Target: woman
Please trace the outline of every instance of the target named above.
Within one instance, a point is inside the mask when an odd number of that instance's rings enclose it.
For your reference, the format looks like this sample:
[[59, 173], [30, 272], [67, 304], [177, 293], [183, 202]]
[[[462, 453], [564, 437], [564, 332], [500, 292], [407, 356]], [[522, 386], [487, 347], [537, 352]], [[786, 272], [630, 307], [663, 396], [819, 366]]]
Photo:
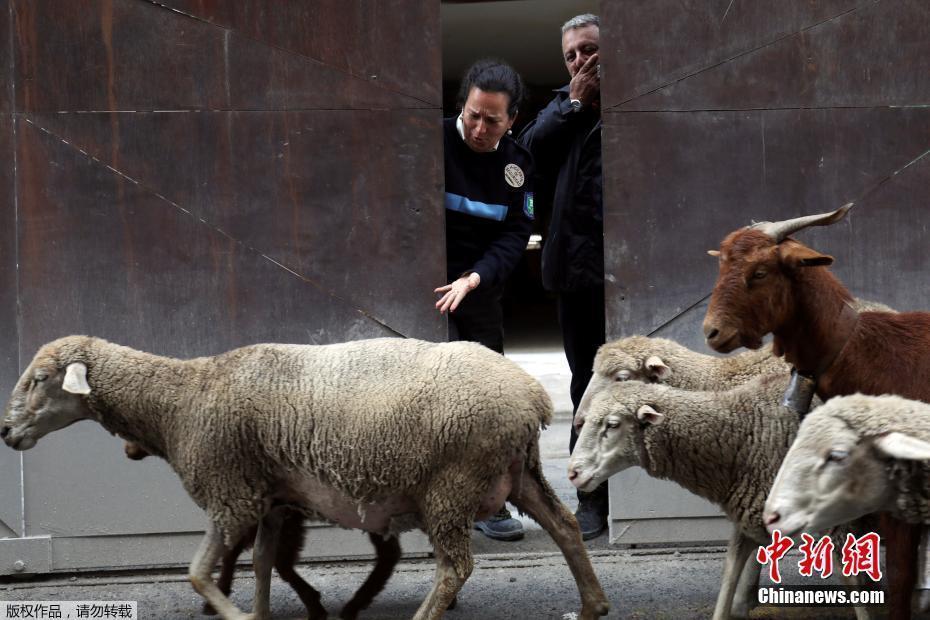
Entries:
[[[451, 340], [475, 341], [503, 354], [503, 313], [501, 303], [504, 282], [512, 272], [526, 247], [533, 219], [532, 158], [529, 152], [509, 135], [523, 97], [523, 81], [513, 68], [499, 61], [481, 60], [471, 66], [466, 73], [459, 91], [460, 115], [444, 120], [445, 192], [447, 267], [448, 284], [435, 289], [441, 296], [435, 307], [442, 313], [449, 312]], [[475, 523], [476, 527], [490, 537], [499, 540], [516, 540], [523, 537], [523, 526], [504, 508], [490, 520]]]

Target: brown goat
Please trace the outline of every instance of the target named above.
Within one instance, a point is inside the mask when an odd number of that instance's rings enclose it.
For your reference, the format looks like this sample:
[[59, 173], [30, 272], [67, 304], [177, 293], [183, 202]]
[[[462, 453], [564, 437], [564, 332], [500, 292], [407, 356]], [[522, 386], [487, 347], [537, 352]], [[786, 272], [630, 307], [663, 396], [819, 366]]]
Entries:
[[[320, 594], [294, 570], [304, 541], [304, 516], [297, 511], [289, 510], [283, 518], [274, 566], [282, 580], [289, 584], [307, 608], [309, 620], [325, 620], [328, 616], [326, 609], [322, 606]], [[376, 596], [384, 587], [400, 558], [401, 550], [397, 537], [388, 538], [375, 533], [369, 533], [369, 538], [376, 551], [376, 563], [366, 580], [340, 612], [342, 620], [355, 620], [360, 612], [368, 607]], [[253, 528], [222, 555], [221, 571], [216, 584], [226, 596], [230, 593], [237, 560], [243, 551], [254, 544], [257, 528]], [[151, 455], [135, 442], [127, 441], [124, 445], [124, 451], [127, 457], [133, 460], [141, 460]], [[207, 615], [215, 615], [215, 609], [208, 603], [204, 603], [202, 612]], [[456, 600], [449, 607], [454, 608]]]
[[[730, 233], [714, 255], [719, 257], [720, 268], [703, 326], [707, 343], [718, 352], [729, 352], [741, 346], [758, 349], [766, 333], [774, 334], [773, 350], [801, 373], [816, 380], [816, 393], [823, 399], [859, 392], [870, 395], [893, 394], [930, 403], [930, 313], [857, 312], [851, 308], [852, 295], [827, 268], [834, 260], [787, 236], [808, 226], [831, 224], [845, 217], [851, 204], [830, 213], [781, 222], [759, 224]], [[915, 585], [918, 531], [915, 527], [896, 522], [886, 532], [889, 573], [889, 599], [892, 617], [910, 617], [911, 591]]]

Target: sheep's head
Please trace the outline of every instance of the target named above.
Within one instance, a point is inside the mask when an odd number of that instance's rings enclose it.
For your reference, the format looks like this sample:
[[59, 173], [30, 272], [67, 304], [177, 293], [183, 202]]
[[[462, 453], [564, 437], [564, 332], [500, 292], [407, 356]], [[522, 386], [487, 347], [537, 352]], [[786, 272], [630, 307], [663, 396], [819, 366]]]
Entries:
[[802, 423], [797, 437], [784, 459], [765, 504], [764, 521], [770, 532], [777, 530], [788, 536], [801, 531], [821, 531], [880, 510], [887, 510], [896, 497], [896, 489], [891, 480], [891, 468], [897, 460], [930, 460], [930, 444], [902, 432], [862, 435], [842, 418], [832, 414], [836, 407], [847, 406], [853, 399], [870, 398], [857, 395], [833, 400], [814, 412]]
[[641, 464], [644, 429], [650, 425], [661, 424], [665, 416], [650, 402], [657, 387], [634, 382], [618, 384], [593, 396], [586, 416], [579, 429], [579, 436], [574, 448], [568, 469], [568, 477], [579, 490], [590, 492], [613, 474], [635, 465]]
[[595, 358], [592, 378], [589, 382], [575, 415], [576, 428], [580, 428], [583, 423], [595, 395], [602, 393], [616, 383], [627, 381], [636, 381], [646, 383], [654, 383], [666, 381], [671, 374], [671, 370], [662, 357], [655, 351], [665, 341], [644, 336], [632, 336], [607, 343], [601, 346]]
[[760, 348], [765, 335], [774, 331], [790, 320], [795, 305], [792, 297], [793, 283], [801, 268], [832, 265], [833, 258], [818, 252], [787, 236], [809, 226], [828, 225], [843, 219], [851, 207], [851, 203], [832, 212], [777, 222], [766, 222], [734, 231], [723, 240], [719, 250], [709, 252], [719, 258], [719, 272], [709, 303], [703, 326], [707, 344], [718, 352], [728, 353], [742, 346], [752, 349]]
[[47, 345], [41, 349], [15, 386], [0, 426], [0, 436], [8, 446], [18, 450], [31, 449], [42, 436], [90, 416], [85, 397], [91, 392], [86, 379], [87, 368], [83, 362], [61, 362], [56, 347]]

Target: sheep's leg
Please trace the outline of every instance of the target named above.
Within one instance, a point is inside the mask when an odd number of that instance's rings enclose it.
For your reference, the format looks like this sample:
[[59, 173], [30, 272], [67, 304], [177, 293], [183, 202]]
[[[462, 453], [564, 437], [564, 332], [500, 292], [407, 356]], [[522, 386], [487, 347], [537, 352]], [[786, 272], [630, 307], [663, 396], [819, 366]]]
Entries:
[[[434, 477], [424, 495], [419, 507], [426, 530], [433, 547], [436, 560], [436, 571], [431, 591], [416, 612], [413, 620], [436, 620], [442, 617], [473, 570], [473, 558], [471, 552], [471, 535], [476, 507], [480, 504], [483, 485], [480, 481], [470, 478], [461, 467], [455, 466], [447, 469]], [[475, 494], [462, 493], [467, 489], [475, 489]]]
[[371, 573], [353, 597], [341, 611], [340, 616], [343, 620], [355, 620], [359, 612], [367, 608], [371, 603], [376, 595], [381, 591], [392, 574], [401, 554], [401, 549], [397, 536], [385, 537], [375, 533], [369, 533], [369, 537], [376, 551], [376, 563]]
[[[863, 578], [858, 575], [844, 576], [840, 570], [840, 577], [844, 585], [858, 589], [862, 588], [863, 582]], [[866, 607], [860, 606], [855, 606], [854, 610], [857, 620], [869, 620], [871, 616]], [[842, 565], [842, 553], [840, 550], [834, 549], [834, 555], [837, 565]]]
[[758, 604], [758, 589], [762, 565], [758, 562], [753, 560], [751, 553], [744, 565], [736, 589], [731, 610], [731, 615], [735, 618], [748, 618], [750, 611]]
[[930, 609], [930, 557], [927, 556], [930, 554], [930, 527], [921, 526], [921, 537], [919, 551], [918, 573], [917, 596], [917, 613], [923, 613]]
[[747, 562], [755, 544], [747, 538], [738, 527], [735, 526], [728, 545], [721, 583], [721, 588], [718, 595], [713, 616], [713, 620], [722, 620], [729, 618], [740, 573]]
[[522, 472], [520, 485], [515, 485], [514, 489], [519, 489], [519, 495], [515, 492], [507, 499], [520, 510], [538, 522], [549, 534], [561, 550], [573, 575], [582, 600], [582, 609], [578, 620], [593, 620], [608, 613], [609, 603], [601, 588], [590, 561], [575, 517], [558, 499], [554, 492], [538, 471], [531, 471], [528, 466]]
[[225, 549], [220, 531], [211, 521], [207, 526], [205, 535], [191, 563], [189, 570], [189, 578], [194, 588], [219, 614], [225, 620], [248, 620], [251, 616], [241, 612], [220, 590], [212, 580], [211, 572]]
[[279, 542], [282, 516], [281, 509], [272, 509], [262, 519], [259, 525], [253, 550], [253, 566], [255, 577], [255, 585], [252, 617], [256, 620], [270, 620], [271, 616], [270, 607], [270, 595], [271, 575]]
[[912, 597], [917, 578], [917, 550], [919, 538], [919, 526], [911, 525], [890, 517], [885, 524], [888, 526], [885, 531], [887, 586], [888, 590], [887, 599], [889, 614], [896, 618], [911, 618]]
[[321, 595], [295, 571], [295, 567], [304, 541], [303, 516], [297, 512], [287, 511], [283, 519], [275, 559], [275, 568], [282, 579], [291, 586], [308, 610], [308, 620], [326, 620], [328, 616], [327, 612], [321, 603]]
[[432, 589], [415, 614], [412, 620], [437, 620], [441, 619], [445, 611], [470, 574], [473, 564], [470, 552], [467, 572], [462, 576], [456, 567], [456, 563], [450, 555], [440, 546], [434, 543], [434, 552], [436, 560], [436, 571]]
[[[231, 587], [238, 558], [254, 537], [250, 534], [241, 538], [232, 549], [227, 550], [222, 556], [221, 571], [216, 583], [221, 592], [228, 597], [231, 591]], [[202, 613], [206, 615], [216, 615], [216, 610], [211, 606], [209, 602], [205, 602], [203, 606]]]

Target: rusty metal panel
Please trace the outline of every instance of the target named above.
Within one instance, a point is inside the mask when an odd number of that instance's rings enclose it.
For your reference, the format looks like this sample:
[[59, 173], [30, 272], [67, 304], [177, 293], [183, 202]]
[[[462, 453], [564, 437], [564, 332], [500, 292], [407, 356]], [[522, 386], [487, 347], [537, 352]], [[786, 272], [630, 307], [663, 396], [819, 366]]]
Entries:
[[[14, 154], [11, 115], [3, 112], [0, 116], [0, 161], [6, 162], [0, 167], [0, 385], [12, 387], [19, 376], [18, 343], [18, 333], [16, 315], [17, 276], [16, 271], [16, 210], [13, 179]], [[3, 448], [0, 452], [0, 471], [5, 472], [0, 478], [0, 497], [4, 498], [0, 503], [0, 538], [12, 533], [19, 535], [23, 534], [22, 493], [22, 460], [20, 454]], [[5, 12], [0, 8], [0, 16]]]
[[[87, 333], [156, 353], [185, 357], [215, 353], [256, 341], [323, 343], [379, 336], [404, 336], [443, 340], [447, 324], [434, 310], [432, 289], [445, 279], [439, 88], [439, 28], [438, 3], [293, 3], [237, 2], [228, 23], [214, 22], [161, 3], [125, 0], [11, 1], [0, 13], [7, 45], [0, 53], [0, 74], [8, 77], [2, 111], [17, 105], [0, 123], [0, 152], [10, 154], [0, 176], [0, 190], [19, 206], [0, 213], [0, 323], [11, 340], [0, 358], [0, 374], [9, 389], [19, 371], [42, 343], [66, 333]], [[125, 463], [119, 441], [91, 423], [49, 437], [24, 457], [7, 450], [0, 457], [4, 472], [22, 472], [29, 493], [4, 486], [0, 519], [18, 522], [0, 529], [0, 535], [51, 535], [56, 555], [50, 570], [109, 567], [106, 556], [93, 557], [88, 537], [105, 537], [110, 546], [129, 539], [173, 549], [170, 553], [142, 553], [137, 564], [187, 561], [178, 542], [203, 521], [164, 462]], [[413, 48], [396, 36], [401, 18], [428, 46]], [[419, 536], [411, 551], [426, 550], [425, 537]]]
[[[308, 283], [389, 327], [394, 334], [442, 340], [444, 324], [433, 306], [432, 286], [424, 285], [424, 270], [436, 271], [442, 259], [414, 268], [398, 257], [416, 257], [422, 249], [435, 253], [444, 233], [439, 198], [441, 194], [441, 158], [424, 158], [422, 154], [442, 150], [435, 110], [321, 111], [285, 113], [143, 114], [30, 115], [30, 121], [76, 151], [78, 159], [85, 153], [124, 174], [143, 190], [208, 223], [207, 229], [220, 232], [287, 268]], [[318, 306], [312, 304], [305, 313], [308, 320]]]
[[12, 112], [13, 90], [11, 59], [11, 21], [12, 5], [8, 2], [2, 2], [0, 6], [0, 113]]
[[[624, 110], [767, 109], [775, 108], [877, 106], [927, 104], [930, 100], [930, 54], [930, 15], [925, 0], [904, 0], [894, 3], [893, 11], [886, 3], [870, 3], [793, 35], [785, 37], [733, 59], [680, 80], [647, 96], [640, 97], [621, 106]], [[777, 6], [794, 6], [801, 3], [782, 3]]]
[[602, 95], [605, 107], [609, 108], [640, 97], [652, 91], [749, 53], [819, 24], [839, 18], [852, 11], [875, 4], [874, 0], [815, 0], [800, 2], [755, 3], [726, 0], [655, 0], [646, 7], [638, 3], [624, 2], [602, 2], [602, 16], [604, 24], [601, 58], [606, 74]]
[[390, 90], [411, 95], [432, 106], [441, 106], [441, 66], [435, 62], [423, 62], [424, 50], [438, 50], [441, 45], [439, 28], [421, 26], [438, 25], [440, 2], [422, 2], [407, 0], [316, 0], [281, 3], [271, 6], [263, 2], [215, 2], [207, 0], [163, 0], [160, 4], [224, 29], [231, 29], [266, 45], [317, 61], [347, 74], [377, 83]]
[[[251, 342], [328, 342], [392, 334], [381, 322], [252, 246], [223, 232], [217, 226], [91, 158], [25, 120], [19, 124], [20, 249], [22, 348], [26, 360], [44, 342], [67, 333], [88, 333], [153, 352], [182, 356], [216, 353]], [[272, 209], [254, 220], [256, 226], [276, 216]]]
[[[616, 234], [616, 242], [606, 244], [608, 271], [614, 278], [608, 285], [609, 334], [650, 333], [674, 321], [708, 294], [716, 276], [716, 260], [706, 255], [729, 231], [752, 222], [827, 210], [849, 201], [862, 201], [869, 191], [929, 149], [930, 109], [885, 107], [811, 110], [701, 111], [686, 113], [606, 113], [604, 151], [614, 156], [605, 176], [605, 192], [610, 200], [604, 216], [608, 239]], [[865, 297], [902, 304], [913, 291], [899, 290], [879, 291], [874, 287], [853, 291]], [[704, 348], [699, 326], [702, 315], [697, 312], [687, 321], [693, 333], [687, 341], [693, 347]], [[804, 233], [811, 240], [836, 236], [836, 230], [814, 230]], [[916, 207], [923, 198], [918, 192], [896, 210]], [[856, 207], [857, 218], [873, 208], [867, 201]], [[892, 181], [899, 184], [916, 171], [909, 169]]]
[[[850, 200], [858, 203], [849, 219], [835, 226], [802, 232], [801, 240], [836, 257], [835, 272], [857, 296], [886, 303], [901, 310], [930, 309], [930, 256], [925, 251], [930, 212], [926, 188], [930, 179], [930, 83], [923, 76], [928, 74], [930, 16], [924, 2], [797, 2], [793, 3], [673, 2], [659, 1], [646, 12], [627, 3], [604, 3], [602, 53], [606, 110], [604, 117], [605, 222], [608, 338], [637, 333], [670, 337], [696, 350], [710, 352], [703, 343], [701, 324], [717, 270], [716, 260], [704, 255], [730, 231], [754, 220], [770, 220], [833, 209]], [[620, 542], [686, 542], [696, 538], [688, 524], [701, 515], [683, 501], [639, 534], [626, 532]], [[612, 533], [639, 515], [629, 505], [652, 505], [663, 487], [649, 480], [637, 485], [619, 477], [611, 482]], [[674, 496], [662, 505], [676, 505]]]
[[[31, 112], [70, 110], [253, 110], [435, 107], [415, 91], [401, 91], [366, 74], [352, 74], [335, 66], [271, 46], [241, 33], [186, 16], [154, 3], [125, 0], [68, 2], [13, 0], [16, 7], [17, 102], [20, 109]], [[267, 13], [276, 15], [293, 4], [282, 3]], [[315, 29], [343, 34], [341, 26]], [[294, 25], [303, 28], [318, 26], [313, 21]], [[409, 65], [402, 70], [423, 79], [421, 72], [411, 72]], [[354, 53], [369, 53], [364, 47]], [[242, 1], [237, 7], [251, 5]]]

